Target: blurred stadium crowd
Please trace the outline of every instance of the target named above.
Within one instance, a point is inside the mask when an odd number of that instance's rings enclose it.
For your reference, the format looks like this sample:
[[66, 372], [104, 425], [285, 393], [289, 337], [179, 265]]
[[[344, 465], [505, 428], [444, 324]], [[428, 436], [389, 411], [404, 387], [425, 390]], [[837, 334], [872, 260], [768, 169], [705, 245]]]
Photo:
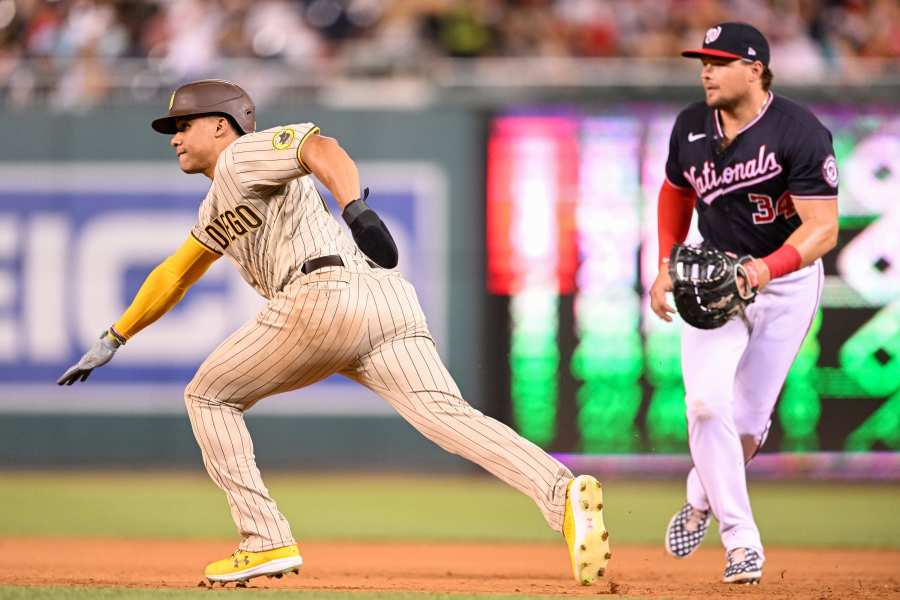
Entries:
[[37, 90], [51, 89], [54, 101], [62, 105], [89, 103], [112, 85], [140, 86], [140, 77], [161, 77], [167, 84], [212, 74], [224, 60], [254, 59], [282, 66], [285, 78], [302, 78], [305, 74], [326, 73], [330, 76], [429, 76], [437, 62], [450, 58], [533, 57], [628, 58], [675, 57], [680, 49], [699, 44], [707, 27], [722, 20], [751, 21], [767, 34], [773, 47], [774, 71], [820, 76], [855, 58], [900, 59], [900, 0], [171, 0], [0, 0], [0, 89], [13, 104], [27, 103]]

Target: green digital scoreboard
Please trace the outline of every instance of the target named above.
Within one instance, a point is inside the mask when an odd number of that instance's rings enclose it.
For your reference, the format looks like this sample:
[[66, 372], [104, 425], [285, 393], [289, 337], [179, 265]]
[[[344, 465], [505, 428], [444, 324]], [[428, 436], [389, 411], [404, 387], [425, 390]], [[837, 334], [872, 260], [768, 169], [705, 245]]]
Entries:
[[[680, 322], [665, 324], [650, 312], [647, 291], [657, 273], [656, 202], [677, 106], [641, 106], [599, 114], [527, 109], [496, 116], [490, 123], [487, 158], [486, 231], [488, 320], [486, 339], [490, 378], [485, 384], [492, 397], [502, 399], [496, 410], [533, 442], [556, 451], [595, 453], [686, 452], [687, 432], [680, 363]], [[900, 450], [900, 109], [814, 106], [814, 111], [832, 132], [840, 176], [841, 231], [838, 247], [824, 258], [826, 278], [821, 308], [787, 378], [775, 414], [766, 449], [788, 451], [849, 451]], [[699, 240], [695, 222], [688, 240]]]

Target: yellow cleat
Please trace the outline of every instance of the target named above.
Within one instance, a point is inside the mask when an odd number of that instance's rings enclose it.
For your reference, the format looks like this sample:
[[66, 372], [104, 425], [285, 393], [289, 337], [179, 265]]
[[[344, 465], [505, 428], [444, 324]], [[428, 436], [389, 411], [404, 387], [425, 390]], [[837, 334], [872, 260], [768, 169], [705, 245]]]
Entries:
[[212, 583], [218, 582], [224, 584], [230, 582], [236, 582], [240, 585], [246, 583], [249, 579], [260, 576], [279, 577], [290, 572], [299, 573], [299, 568], [303, 563], [297, 545], [291, 545], [266, 551], [256, 552], [237, 550], [230, 557], [208, 564], [205, 570], [205, 577]]
[[607, 530], [603, 518], [603, 507], [602, 486], [597, 479], [589, 475], [582, 475], [573, 479], [567, 487], [563, 529], [563, 533], [567, 543], [575, 579], [583, 585], [591, 585], [597, 576], [603, 576], [611, 556]]

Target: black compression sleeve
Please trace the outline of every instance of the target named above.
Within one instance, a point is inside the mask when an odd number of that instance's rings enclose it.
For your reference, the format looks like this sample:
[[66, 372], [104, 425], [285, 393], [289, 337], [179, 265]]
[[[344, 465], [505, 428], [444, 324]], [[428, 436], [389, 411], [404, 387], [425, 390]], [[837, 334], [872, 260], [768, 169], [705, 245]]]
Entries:
[[347, 205], [343, 211], [342, 216], [349, 227], [357, 246], [373, 261], [381, 267], [390, 269], [396, 267], [399, 258], [396, 245], [388, 229], [378, 215], [366, 205], [363, 199], [357, 199]]

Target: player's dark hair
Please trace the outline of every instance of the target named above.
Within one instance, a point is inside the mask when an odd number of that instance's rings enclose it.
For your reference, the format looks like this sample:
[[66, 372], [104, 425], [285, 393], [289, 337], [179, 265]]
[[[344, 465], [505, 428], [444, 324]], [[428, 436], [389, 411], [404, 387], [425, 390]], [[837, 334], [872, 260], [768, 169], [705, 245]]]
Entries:
[[236, 134], [239, 136], [243, 135], [242, 129], [238, 124], [236, 120], [230, 115], [222, 113], [220, 116], [224, 116], [227, 120]]
[[769, 91], [774, 78], [772, 71], [770, 70], [768, 66], [765, 66], [761, 76], [762, 89], [765, 91]]
[[218, 112], [214, 112], [212, 113], [207, 113], [204, 115], [197, 115], [200, 116], [212, 116], [221, 117], [226, 119], [233, 130], [238, 136], [244, 135], [244, 133], [238, 124], [235, 118], [230, 115], [226, 113]]

